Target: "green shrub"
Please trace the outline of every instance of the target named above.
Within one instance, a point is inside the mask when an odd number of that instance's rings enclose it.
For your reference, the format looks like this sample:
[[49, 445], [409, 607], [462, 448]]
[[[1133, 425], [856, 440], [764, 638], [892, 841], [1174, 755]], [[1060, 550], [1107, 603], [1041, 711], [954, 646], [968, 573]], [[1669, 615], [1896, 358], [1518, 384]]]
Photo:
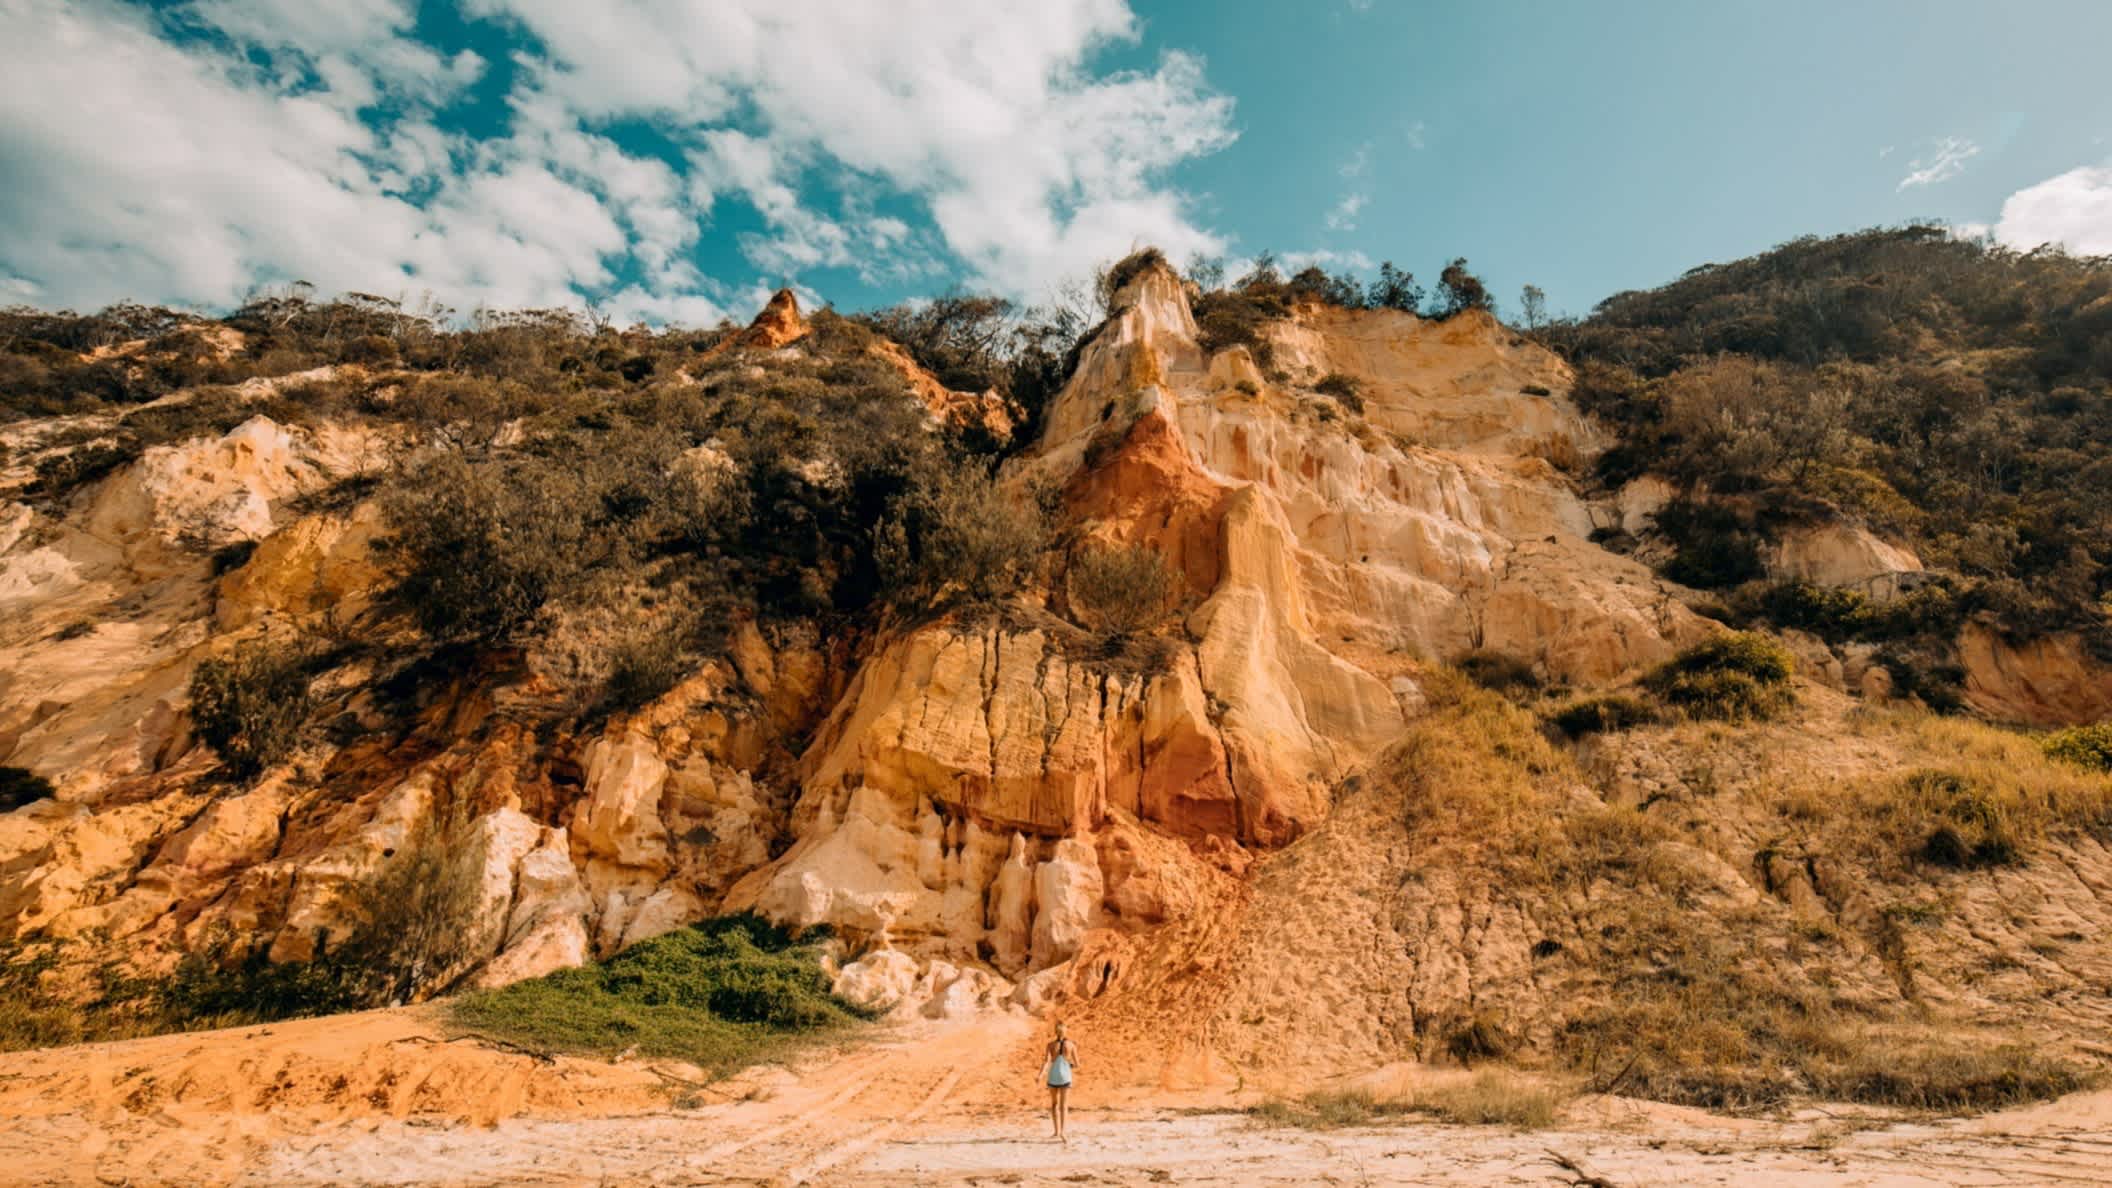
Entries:
[[451, 1013], [456, 1023], [536, 1051], [611, 1057], [630, 1050], [641, 1056], [685, 1060], [720, 1075], [783, 1053], [862, 1019], [864, 1015], [834, 995], [816, 954], [779, 929], [751, 916], [708, 921], [634, 945], [606, 961], [458, 999]]
[[1893, 640], [1919, 636], [1946, 639], [1953, 634], [1961, 618], [1959, 598], [1947, 581], [1936, 578], [1891, 600], [1876, 601], [1855, 590], [1796, 581], [1751, 585], [1738, 591], [1732, 600], [1739, 611], [1750, 617], [1762, 618], [1777, 627], [1801, 629], [1833, 643], [1849, 640]]
[[1072, 561], [1068, 577], [1073, 604], [1084, 625], [1117, 641], [1154, 631], [1169, 615], [1176, 595], [1176, 579], [1159, 550], [1141, 545], [1086, 551]]
[[11, 766], [0, 766], [0, 812], [8, 812], [35, 802], [48, 799], [55, 795], [55, 788], [48, 779], [26, 768]]
[[190, 681], [191, 713], [199, 735], [220, 757], [230, 773], [238, 779], [247, 779], [287, 757], [297, 744], [300, 730], [311, 712], [308, 657], [301, 649], [275, 646], [266, 641], [250, 641], [236, 647], [228, 656], [202, 660]]
[[1714, 637], [1685, 650], [1646, 676], [1644, 686], [1667, 704], [1697, 718], [1737, 721], [1773, 717], [1795, 702], [1790, 682], [1795, 662], [1786, 648], [1768, 637], [1755, 633], [1735, 633]]
[[1635, 697], [1614, 694], [1579, 700], [1564, 706], [1549, 719], [1550, 723], [1571, 738], [1580, 738], [1593, 733], [1622, 731], [1657, 721], [1657, 712], [1649, 703]]
[[2051, 758], [2101, 772], [2112, 772], [2112, 720], [2091, 725], [2080, 725], [2052, 733], [2043, 742], [2043, 750]]

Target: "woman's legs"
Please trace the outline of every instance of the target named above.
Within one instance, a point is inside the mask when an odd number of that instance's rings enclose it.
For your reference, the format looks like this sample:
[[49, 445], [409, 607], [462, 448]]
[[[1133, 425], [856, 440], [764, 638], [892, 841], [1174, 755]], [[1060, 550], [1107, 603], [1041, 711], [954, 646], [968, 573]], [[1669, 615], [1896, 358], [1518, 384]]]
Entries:
[[1049, 1090], [1050, 1094], [1050, 1107], [1049, 1111], [1052, 1124], [1052, 1137], [1062, 1137], [1062, 1117], [1061, 1112], [1064, 1089], [1051, 1086]]
[[1067, 1103], [1069, 1087], [1063, 1087], [1054, 1089], [1054, 1112], [1057, 1138], [1066, 1138], [1068, 1107]]

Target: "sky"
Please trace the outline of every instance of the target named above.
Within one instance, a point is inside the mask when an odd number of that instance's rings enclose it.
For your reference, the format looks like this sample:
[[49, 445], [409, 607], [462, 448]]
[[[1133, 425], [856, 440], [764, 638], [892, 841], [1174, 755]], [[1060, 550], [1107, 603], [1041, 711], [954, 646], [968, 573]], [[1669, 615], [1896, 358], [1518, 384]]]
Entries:
[[777, 286], [854, 309], [955, 289], [993, 291], [1032, 304], [1140, 245], [1241, 267], [1258, 253], [1364, 275], [1389, 260], [1427, 279], [1462, 255], [1513, 313], [1521, 286], [1541, 287], [1553, 312], [1583, 314], [1602, 298], [1806, 235], [1931, 218], [2010, 246], [2112, 255], [2112, 4], [2101, 0], [1710, 0], [1448, 0], [380, 0], [0, 0], [0, 303], [88, 309], [129, 299], [224, 311], [260, 289], [296, 282], [454, 308], [590, 307], [617, 321], [703, 325], [750, 316]]

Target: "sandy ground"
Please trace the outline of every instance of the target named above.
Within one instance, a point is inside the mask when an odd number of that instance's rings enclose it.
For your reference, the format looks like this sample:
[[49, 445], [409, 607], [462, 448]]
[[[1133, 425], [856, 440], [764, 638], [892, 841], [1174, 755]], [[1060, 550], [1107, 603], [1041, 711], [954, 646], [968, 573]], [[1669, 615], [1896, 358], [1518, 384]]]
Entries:
[[701, 1089], [684, 1066], [541, 1060], [448, 1035], [428, 1012], [398, 1011], [0, 1057], [0, 1182], [31, 1184], [1151, 1184], [1567, 1184], [1549, 1156], [1558, 1152], [1617, 1184], [2006, 1185], [2112, 1183], [2112, 1093], [2098, 1093], [1965, 1121], [1890, 1120], [1813, 1108], [1790, 1120], [1734, 1119], [1620, 1099], [1584, 1099], [1557, 1129], [1529, 1132], [1412, 1122], [1321, 1132], [1265, 1127], [1206, 1095], [1095, 1091], [1087, 1056], [1069, 1145], [1049, 1142], [1031, 1085], [1020, 1085], [1021, 1052], [1038, 1038], [1023, 1017], [898, 1029], [876, 1041], [814, 1056], [797, 1069], [762, 1069]]

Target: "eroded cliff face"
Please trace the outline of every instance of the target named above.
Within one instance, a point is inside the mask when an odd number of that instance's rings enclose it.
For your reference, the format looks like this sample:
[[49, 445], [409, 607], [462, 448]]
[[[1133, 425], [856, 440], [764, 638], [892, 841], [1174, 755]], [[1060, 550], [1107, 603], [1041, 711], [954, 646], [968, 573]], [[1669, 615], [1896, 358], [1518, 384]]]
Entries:
[[[213, 758], [191, 735], [185, 687], [197, 662], [260, 634], [343, 631], [382, 593], [381, 514], [371, 501], [311, 510], [302, 496], [389, 464], [398, 443], [366, 428], [287, 429], [259, 416], [228, 434], [156, 450], [56, 508], [9, 503], [0, 518], [0, 759], [53, 779], [59, 796], [0, 817], [0, 930], [168, 954], [229, 928], [284, 960], [307, 960], [345, 934], [347, 890], [372, 879], [436, 817], [458, 818], [479, 886], [450, 978], [491, 986], [576, 963], [717, 912], [745, 910], [838, 932], [841, 987], [866, 1002], [946, 1014], [1104, 990], [1132, 962], [1143, 968], [1158, 932], [1234, 897], [1254, 859], [1319, 827], [1339, 790], [1422, 713], [1424, 666], [1473, 650], [1498, 651], [1579, 687], [1619, 682], [1715, 629], [1642, 564], [1591, 543], [1595, 526], [1639, 524], [1656, 509], [1646, 491], [1592, 504], [1562, 470], [1592, 456], [1598, 436], [1569, 403], [1563, 363], [1480, 313], [1436, 323], [1393, 312], [1306, 307], [1271, 329], [1269, 371], [1243, 346], [1207, 355], [1179, 279], [1148, 267], [1126, 289], [1005, 482], [1053, 485], [1085, 541], [1161, 549], [1182, 581], [1179, 615], [1154, 663], [1120, 664], [1081, 646], [1061, 585], [992, 621], [945, 620], [855, 641], [737, 626], [729, 652], [641, 711], [590, 723], [545, 713], [551, 692], [532, 671], [486, 666], [396, 689], [356, 658], [325, 677], [343, 710], [297, 759], [239, 790], [212, 782]], [[2073, 701], [2101, 677], [1990, 641], [1980, 691], [1990, 705]], [[1879, 542], [1825, 538], [1784, 545], [1783, 569], [1829, 582], [1917, 568]], [[931, 414], [1010, 431], [1010, 411], [993, 395], [951, 394], [923, 375]], [[808, 331], [787, 297], [728, 349], [787, 350]], [[211, 553], [246, 540], [255, 550], [216, 576]]]
[[[1566, 681], [1605, 682], [1659, 661], [1711, 629], [1643, 567], [1590, 543], [1593, 513], [1549, 458], [1578, 459], [1593, 446], [1592, 430], [1562, 398], [1569, 379], [1560, 361], [1479, 314], [1432, 324], [1405, 314], [1311, 308], [1273, 330], [1276, 371], [1264, 376], [1243, 347], [1206, 359], [1182, 285], [1168, 269], [1151, 268], [1130, 283], [1047, 415], [1043, 439], [1007, 471], [1013, 484], [1050, 483], [1092, 541], [1156, 547], [1181, 577], [1186, 594], [1168, 658], [1139, 672], [1076, 656], [1060, 629], [939, 623], [878, 644], [802, 758], [792, 850], [739, 885], [729, 905], [931, 952], [1060, 985], [1091, 933], [1134, 934], [1154, 928], [1212, 877], [1313, 828], [1329, 813], [1330, 791], [1401, 733], [1421, 705], [1418, 664], [1480, 648], [1508, 653]], [[1313, 389], [1326, 376], [1348, 376], [1362, 396], [1362, 413]], [[1139, 835], [1184, 843], [1159, 850], [1138, 846]], [[878, 996], [862, 963], [855, 982]]]

